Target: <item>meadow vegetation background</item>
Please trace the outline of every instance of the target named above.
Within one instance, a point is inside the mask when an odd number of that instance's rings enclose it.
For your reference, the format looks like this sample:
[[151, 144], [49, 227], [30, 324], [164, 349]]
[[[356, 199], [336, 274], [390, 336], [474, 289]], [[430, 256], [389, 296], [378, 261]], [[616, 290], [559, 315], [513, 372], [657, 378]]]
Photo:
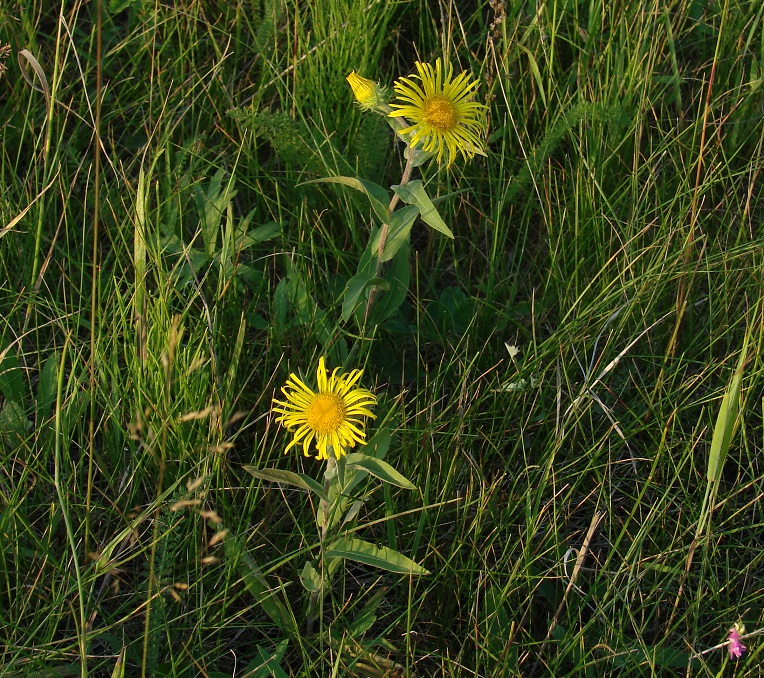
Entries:
[[[538, 1], [194, 0], [173, 3], [121, 0], [97, 3], [8, 0], [0, 5], [0, 43], [11, 45], [0, 99], [0, 676], [309, 676], [540, 676], [759, 675], [760, 642], [749, 636], [747, 653], [734, 662], [722, 645], [733, 623], [743, 620], [749, 632], [764, 627], [762, 272], [764, 261], [764, 6], [757, 0]], [[395, 576], [355, 563], [335, 583], [316, 628], [308, 635], [298, 566], [318, 543], [309, 494], [253, 478], [244, 464], [320, 473], [316, 460], [282, 453], [288, 439], [273, 422], [271, 399], [292, 371], [311, 379], [322, 354], [330, 366], [364, 367], [363, 385], [375, 392], [390, 438], [387, 457], [419, 490], [374, 490], [363, 505], [364, 538], [392, 547], [426, 566], [430, 576]], [[394, 315], [363, 337], [354, 319], [341, 321], [342, 292], [367, 242], [373, 218], [364, 196], [341, 187], [303, 182], [336, 174], [356, 175], [387, 186], [398, 182], [404, 161], [385, 122], [356, 108], [345, 78], [352, 69], [385, 85], [440, 56], [481, 80], [478, 97], [491, 106], [486, 155], [439, 172], [434, 163], [416, 169], [455, 235], [452, 241], [418, 222], [412, 230], [409, 291]], [[725, 390], [742, 373], [741, 418], [717, 483], [706, 478], [712, 439]], [[51, 105], [24, 80], [15, 55], [25, 48], [38, 59], [50, 85]]]

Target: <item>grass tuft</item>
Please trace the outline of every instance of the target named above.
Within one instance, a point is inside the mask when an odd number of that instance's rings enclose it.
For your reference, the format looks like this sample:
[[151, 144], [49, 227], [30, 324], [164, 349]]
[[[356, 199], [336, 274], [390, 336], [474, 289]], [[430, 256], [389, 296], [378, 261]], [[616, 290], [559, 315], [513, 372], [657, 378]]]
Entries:
[[[734, 622], [761, 631], [763, 569], [761, 496], [764, 413], [757, 400], [762, 388], [763, 163], [764, 11], [758, 2], [541, 3], [388, 3], [363, 0], [161, 3], [132, 0], [63, 5], [11, 0], [0, 7], [0, 667], [0, 676], [94, 675], [212, 676], [320, 675], [525, 676], [760, 675], [758, 634], [744, 640], [749, 650], [735, 662], [723, 645]], [[353, 564], [338, 577], [316, 625], [326, 633], [304, 633], [308, 599], [298, 582], [301, 565], [318, 548], [310, 496], [254, 479], [243, 465], [320, 474], [314, 460], [282, 453], [286, 440], [273, 424], [269, 403], [290, 372], [309, 374], [322, 354], [330, 365], [360, 366], [393, 425], [388, 459], [419, 491], [371, 491], [359, 509], [370, 539], [414, 559], [433, 574], [409, 579]], [[387, 86], [421, 60], [443, 57], [478, 77], [491, 109], [487, 156], [440, 174], [427, 164], [415, 169], [456, 238], [448, 239], [417, 222], [412, 229], [409, 291], [399, 309], [370, 338], [342, 320], [342, 295], [376, 223], [362, 195], [307, 180], [344, 173], [389, 186], [399, 181], [405, 160], [387, 125], [355, 108], [345, 77], [352, 69]], [[51, 97], [31, 89], [15, 61], [24, 48], [40, 63]], [[743, 403], [720, 448], [714, 441], [720, 410], [730, 413], [730, 383]]]

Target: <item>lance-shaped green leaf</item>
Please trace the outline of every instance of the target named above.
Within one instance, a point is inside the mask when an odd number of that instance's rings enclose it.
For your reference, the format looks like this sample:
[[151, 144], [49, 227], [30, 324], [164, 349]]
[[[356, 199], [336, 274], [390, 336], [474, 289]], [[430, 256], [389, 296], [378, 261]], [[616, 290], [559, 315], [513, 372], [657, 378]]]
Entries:
[[414, 205], [419, 208], [421, 217], [429, 226], [453, 239], [453, 234], [440, 216], [432, 201], [427, 194], [421, 181], [417, 180], [409, 182], [405, 185], [396, 185], [392, 187], [394, 191], [404, 203]]
[[359, 562], [392, 572], [402, 574], [426, 575], [431, 573], [411, 559], [387, 547], [379, 547], [358, 538], [346, 536], [340, 536], [329, 545], [325, 552], [325, 557], [343, 558]]
[[389, 428], [385, 427], [384, 422], [373, 436], [366, 443], [361, 449], [369, 453], [365, 456], [372, 456], [379, 459], [383, 459], [387, 452], [390, 446], [392, 438]]
[[386, 293], [371, 307], [370, 322], [374, 324], [381, 324], [391, 316], [404, 302], [408, 293], [410, 278], [409, 255], [410, 245], [405, 242], [393, 258], [385, 275], [387, 287]]
[[321, 499], [328, 503], [329, 499], [322, 485], [307, 475], [284, 470], [270, 468], [258, 469], [252, 466], [243, 466], [244, 469], [255, 477], [272, 482], [290, 485], [305, 490], [313, 492]]
[[238, 245], [242, 250], [253, 244], [264, 242], [280, 234], [283, 226], [278, 222], [272, 221], [246, 232], [241, 238]]
[[426, 151], [416, 148], [412, 149], [409, 145], [404, 150], [404, 156], [407, 161], [411, 159], [411, 167], [418, 167], [435, 155], [435, 151]]
[[301, 583], [306, 590], [311, 593], [318, 592], [321, 590], [322, 586], [321, 578], [311, 562], [307, 561], [305, 564], [299, 576]]
[[376, 277], [376, 260], [373, 248], [373, 240], [378, 237], [379, 229], [375, 229], [370, 240], [365, 249], [360, 259], [356, 273], [347, 283], [343, 295], [342, 317], [344, 322], [348, 321], [362, 297], [363, 293], [366, 289]]
[[371, 599], [356, 616], [348, 630], [351, 638], [356, 639], [360, 639], [366, 631], [370, 629], [377, 620], [377, 613], [380, 605], [387, 600], [387, 589], [383, 586]]
[[288, 674], [283, 669], [280, 665], [286, 650], [288, 643], [288, 639], [283, 639], [276, 648], [270, 650], [260, 645], [256, 647], [257, 652], [254, 659], [250, 663], [244, 670], [243, 673], [248, 678], [288, 678]]
[[365, 194], [368, 198], [373, 210], [382, 223], [386, 223], [388, 219], [388, 209], [390, 197], [387, 191], [381, 186], [363, 179], [353, 177], [339, 176], [337, 177], [327, 177], [303, 182], [304, 184], [317, 183], [335, 183], [348, 186]]
[[544, 83], [538, 64], [532, 52], [526, 47], [518, 43], [517, 42], [517, 47], [527, 55], [531, 72], [535, 80], [544, 108], [546, 108], [547, 104]]
[[709, 484], [718, 482], [721, 477], [723, 467], [737, 423], [740, 407], [740, 396], [743, 368], [747, 356], [748, 344], [748, 334], [746, 334], [743, 347], [735, 373], [722, 399], [713, 434], [709, 456], [707, 478]]
[[375, 275], [375, 271], [371, 271], [364, 269], [351, 278], [346, 285], [343, 302], [342, 315], [343, 321], [347, 322], [356, 309], [360, 301], [365, 298], [364, 293], [370, 287], [376, 287], [382, 290], [389, 290], [389, 284], [382, 278]]
[[[386, 454], [391, 442], [391, 435], [389, 429], [382, 427], [376, 433], [361, 449], [370, 454], [363, 455], [382, 459]], [[349, 497], [356, 486], [367, 476], [367, 472], [360, 469], [356, 469], [348, 473], [347, 483], [343, 491], [345, 496]]]
[[[393, 258], [398, 251], [408, 240], [411, 229], [413, 224], [420, 212], [418, 207], [414, 205], [408, 205], [396, 211], [391, 215], [389, 230], [387, 235], [381, 260], [386, 262]], [[376, 254], [379, 249], [381, 230], [372, 241], [372, 251]]]
[[388, 463], [379, 459], [359, 453], [352, 453], [346, 456], [346, 468], [349, 470], [363, 470], [381, 480], [405, 489], [413, 490], [417, 487], [412, 483]]

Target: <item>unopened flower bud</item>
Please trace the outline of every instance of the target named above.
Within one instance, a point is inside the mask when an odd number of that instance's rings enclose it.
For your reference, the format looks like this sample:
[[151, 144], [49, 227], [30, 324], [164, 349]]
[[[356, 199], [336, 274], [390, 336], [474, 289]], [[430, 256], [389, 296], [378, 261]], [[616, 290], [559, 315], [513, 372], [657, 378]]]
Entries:
[[384, 92], [378, 83], [363, 77], [352, 71], [346, 78], [352, 89], [356, 100], [360, 107], [366, 110], [372, 110], [386, 103]]

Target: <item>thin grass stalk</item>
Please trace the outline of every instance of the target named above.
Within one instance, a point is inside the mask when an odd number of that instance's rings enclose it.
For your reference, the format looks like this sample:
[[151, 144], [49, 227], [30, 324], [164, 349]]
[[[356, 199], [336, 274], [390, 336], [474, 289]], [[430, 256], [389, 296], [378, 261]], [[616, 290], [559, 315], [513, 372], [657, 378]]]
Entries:
[[84, 604], [84, 591], [77, 547], [69, 513], [61, 482], [61, 456], [62, 452], [61, 443], [61, 414], [63, 406], [63, 385], [65, 374], [66, 355], [72, 335], [67, 334], [62, 350], [57, 377], [56, 406], [55, 412], [54, 473], [54, 483], [61, 512], [65, 522], [67, 537], [71, 551], [78, 593], [79, 613], [78, 634], [77, 632], [80, 657], [80, 675], [84, 678], [88, 676], [87, 661], [88, 657], [85, 640], [86, 636], [87, 622]]
[[[43, 146], [43, 178], [42, 185], [46, 186], [50, 180], [50, 162], [53, 115], [56, 102], [57, 90], [60, 78], [60, 53], [59, 46], [61, 42], [64, 2], [62, 0], [57, 25], [57, 30], [54, 54], [54, 64], [47, 110]], [[29, 281], [29, 290], [35, 290], [37, 283], [37, 277], [41, 268], [40, 258], [42, 233], [46, 206], [44, 191], [40, 194], [37, 212], [37, 222], [35, 228], [35, 240], [31, 275]], [[31, 297], [27, 308], [24, 328], [28, 325], [31, 315], [33, 301]]]
[[170, 335], [167, 353], [162, 356], [165, 375], [164, 401], [161, 416], [161, 435], [159, 445], [159, 473], [157, 483], [157, 505], [154, 512], [154, 521], [150, 551], [147, 586], [147, 597], [145, 618], [141, 672], [142, 678], [153, 673], [153, 666], [151, 672], [147, 672], [151, 635], [151, 609], [155, 579], [156, 555], [157, 545], [159, 538], [163, 485], [167, 455], [168, 432], [171, 400], [172, 373], [175, 351], [179, 338], [179, 329], [180, 318], [176, 316], [173, 320]]
[[[691, 206], [690, 228], [685, 245], [682, 270], [679, 281], [676, 300], [677, 326], [681, 325], [686, 308], [686, 296], [689, 288], [686, 269], [693, 250], [699, 207], [698, 202], [703, 167], [703, 163], [708, 125], [708, 118], [711, 106], [711, 96], [718, 62], [725, 19], [727, 14], [729, 0], [726, 0], [721, 15], [721, 24], [719, 28], [711, 70], [706, 91], [700, 141], [696, 171], [695, 184]], [[672, 338], [672, 343], [668, 352], [673, 358], [677, 345], [676, 338], [679, 334], [675, 332]]]
[[96, 89], [94, 143], [94, 200], [92, 256], [90, 344], [89, 377], [90, 407], [88, 453], [88, 468], [85, 509], [84, 553], [89, 553], [90, 521], [90, 511], [93, 480], [96, 407], [96, 332], [99, 308], [99, 260], [98, 255], [100, 200], [100, 152], [101, 142], [100, 135], [101, 113], [102, 59], [102, 0], [96, 0]]

